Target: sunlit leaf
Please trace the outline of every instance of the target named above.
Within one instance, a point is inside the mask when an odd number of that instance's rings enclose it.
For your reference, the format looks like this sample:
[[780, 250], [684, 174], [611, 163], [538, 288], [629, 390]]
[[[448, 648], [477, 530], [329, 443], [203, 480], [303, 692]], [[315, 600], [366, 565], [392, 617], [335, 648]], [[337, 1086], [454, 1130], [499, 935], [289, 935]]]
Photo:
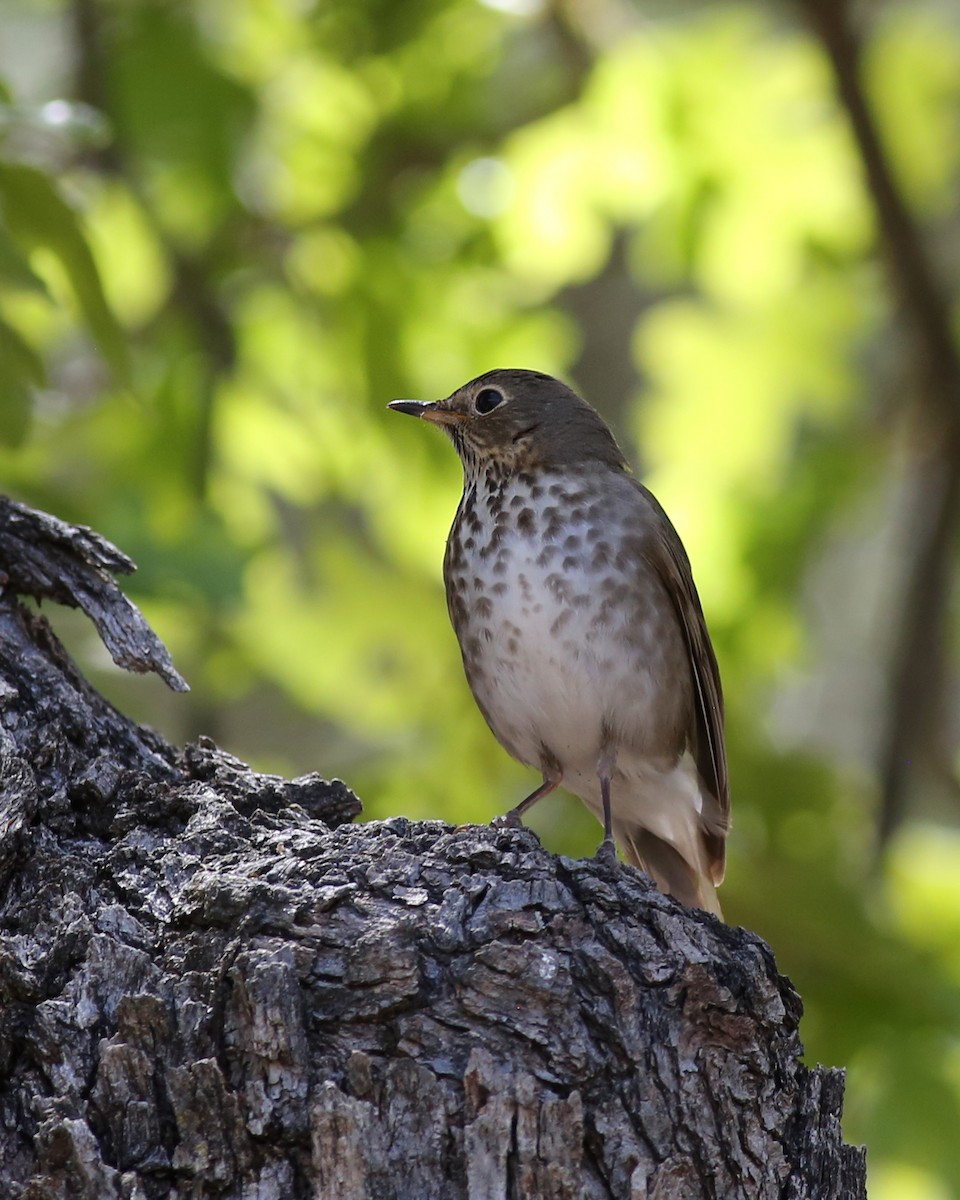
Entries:
[[4, 225], [0, 222], [0, 284], [10, 287], [37, 291], [46, 294], [47, 286], [31, 267], [27, 257], [12, 238]]
[[97, 267], [75, 212], [64, 200], [51, 180], [39, 170], [25, 165], [0, 162], [0, 212], [18, 244], [28, 249], [44, 247], [57, 258], [68, 278], [78, 306], [98, 346], [119, 378], [126, 379], [128, 371], [128, 356], [125, 340], [118, 324], [106, 301]]
[[19, 446], [26, 436], [29, 427], [32, 402], [32, 388], [44, 382], [45, 374], [42, 360], [18, 332], [8, 324], [0, 320], [0, 441], [11, 447]]

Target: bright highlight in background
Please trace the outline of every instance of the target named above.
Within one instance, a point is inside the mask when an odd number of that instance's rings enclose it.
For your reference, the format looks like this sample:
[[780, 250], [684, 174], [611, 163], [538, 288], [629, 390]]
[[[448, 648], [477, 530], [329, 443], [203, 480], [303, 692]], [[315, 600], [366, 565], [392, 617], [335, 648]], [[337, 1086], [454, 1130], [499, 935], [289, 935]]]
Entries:
[[480, 0], [484, 7], [497, 11], [519, 16], [532, 16], [541, 12], [544, 7], [544, 0]]
[[870, 1200], [950, 1200], [950, 1194], [938, 1180], [923, 1170], [903, 1163], [882, 1163], [869, 1171], [869, 1192]]
[[514, 183], [512, 173], [501, 160], [491, 157], [474, 159], [461, 170], [457, 183], [457, 194], [465, 208], [474, 215], [488, 219], [498, 216], [510, 206], [514, 192]]

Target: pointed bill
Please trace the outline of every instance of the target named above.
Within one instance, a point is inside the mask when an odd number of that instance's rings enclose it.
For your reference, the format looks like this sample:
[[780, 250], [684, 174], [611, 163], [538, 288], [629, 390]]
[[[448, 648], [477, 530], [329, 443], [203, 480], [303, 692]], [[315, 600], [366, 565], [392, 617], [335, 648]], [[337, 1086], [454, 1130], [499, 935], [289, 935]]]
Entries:
[[413, 400], [400, 399], [389, 402], [387, 407], [392, 410], [418, 417], [434, 424], [444, 426], [453, 426], [461, 423], [465, 418], [463, 414], [442, 407], [437, 403], [431, 403]]

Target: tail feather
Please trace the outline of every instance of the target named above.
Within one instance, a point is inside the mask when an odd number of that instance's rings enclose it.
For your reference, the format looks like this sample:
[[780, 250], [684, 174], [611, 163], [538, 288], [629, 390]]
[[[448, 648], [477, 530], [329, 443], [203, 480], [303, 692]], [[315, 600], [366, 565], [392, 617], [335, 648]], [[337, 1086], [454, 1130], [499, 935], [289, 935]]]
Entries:
[[[723, 919], [715, 888], [723, 881], [726, 836], [729, 826], [729, 814], [703, 784], [689, 755], [665, 768], [636, 756], [620, 753], [612, 782], [611, 795], [614, 838], [628, 860], [651, 875], [660, 889], [689, 907], [699, 907]], [[598, 780], [585, 775], [575, 780], [575, 791], [600, 820], [604, 819]]]
[[725, 811], [700, 780], [700, 788], [701, 810], [699, 816], [699, 830], [706, 856], [706, 870], [714, 885], [719, 885], [724, 881], [725, 867], [726, 841], [730, 825], [729, 810]]
[[689, 907], [699, 907], [723, 919], [713, 880], [708, 872], [699, 870], [687, 860], [673, 845], [646, 829], [635, 826], [628, 834], [620, 833], [619, 840], [628, 859], [651, 876], [661, 891], [673, 897]]

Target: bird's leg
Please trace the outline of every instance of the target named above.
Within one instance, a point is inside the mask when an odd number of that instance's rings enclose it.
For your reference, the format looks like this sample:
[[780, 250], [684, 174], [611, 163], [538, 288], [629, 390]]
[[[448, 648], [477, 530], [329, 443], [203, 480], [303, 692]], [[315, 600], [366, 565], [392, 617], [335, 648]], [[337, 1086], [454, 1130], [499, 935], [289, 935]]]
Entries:
[[538, 801], [555, 790], [561, 782], [562, 776], [559, 772], [545, 770], [541, 785], [505, 814], [495, 819], [495, 824], [501, 827], [510, 828], [523, 828], [522, 815]]
[[603, 841], [598, 849], [596, 857], [609, 865], [617, 863], [617, 856], [613, 833], [611, 795], [611, 779], [615, 766], [616, 754], [614, 750], [607, 749], [601, 754], [597, 767], [600, 784], [604, 829]]

